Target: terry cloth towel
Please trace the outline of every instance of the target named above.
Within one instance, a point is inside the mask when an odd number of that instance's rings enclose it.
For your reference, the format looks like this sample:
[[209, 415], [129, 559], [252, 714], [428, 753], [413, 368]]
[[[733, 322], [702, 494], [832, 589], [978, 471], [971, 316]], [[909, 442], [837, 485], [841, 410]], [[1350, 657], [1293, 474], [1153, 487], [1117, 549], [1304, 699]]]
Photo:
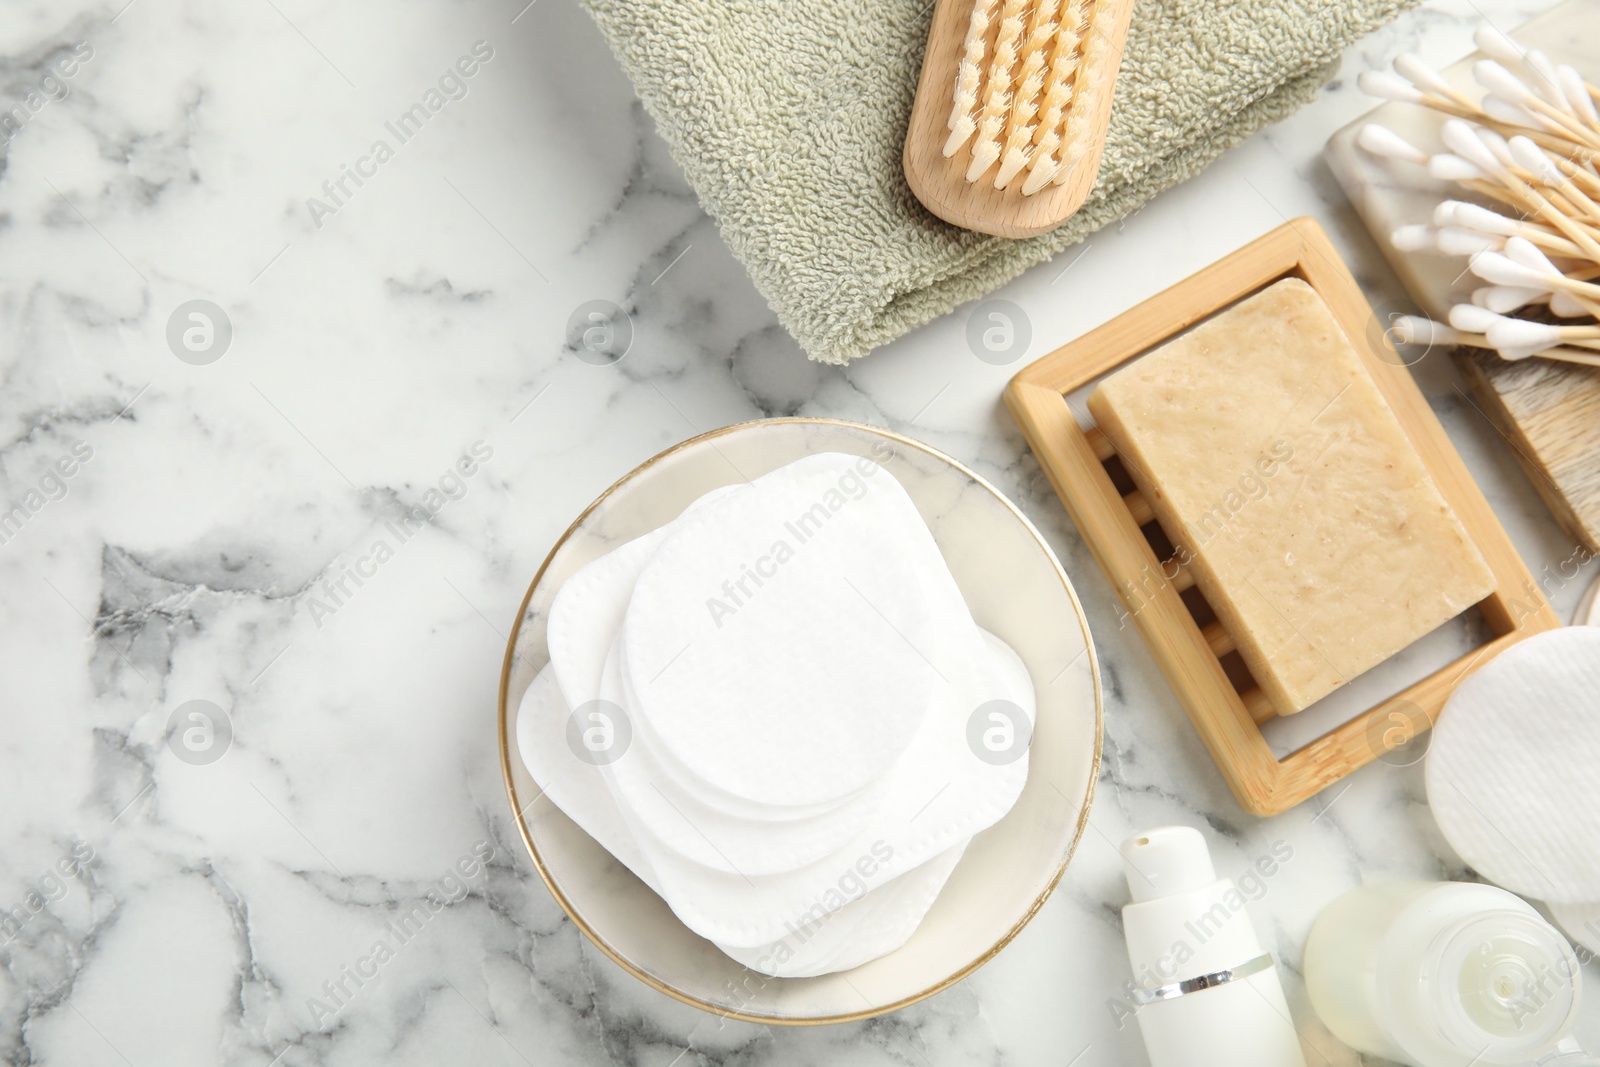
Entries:
[[842, 364], [967, 301], [980, 297], [1197, 172], [1222, 152], [1307, 102], [1333, 74], [1345, 47], [1417, 0], [1138, 0], [1116, 90], [1108, 141], [1095, 191], [1078, 213], [1053, 233], [1022, 240], [997, 238], [953, 228], [921, 208], [902, 177], [901, 152], [933, 5], [926, 0], [584, 0], [699, 198], [784, 325], [814, 360]]

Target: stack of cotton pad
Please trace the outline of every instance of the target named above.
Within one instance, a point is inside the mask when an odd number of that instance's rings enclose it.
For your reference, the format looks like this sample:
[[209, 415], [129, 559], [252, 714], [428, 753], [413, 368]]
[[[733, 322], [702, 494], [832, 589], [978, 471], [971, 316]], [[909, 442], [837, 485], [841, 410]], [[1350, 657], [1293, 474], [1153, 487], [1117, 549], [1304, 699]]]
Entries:
[[1434, 731], [1425, 769], [1428, 800], [1444, 836], [1466, 862], [1487, 879], [1520, 894], [1547, 902], [1558, 920], [1579, 940], [1595, 941], [1600, 928], [1582, 933], [1587, 920], [1600, 918], [1600, 791], [1594, 786], [1600, 761], [1600, 627], [1580, 626], [1540, 633], [1510, 647], [1461, 683], [1448, 700]]
[[526, 693], [517, 720], [518, 747], [532, 775], [553, 802], [664, 899], [681, 921], [741, 963], [769, 975], [796, 978], [847, 969], [892, 951], [910, 938], [973, 837], [1011, 809], [1025, 781], [1034, 707], [1032, 682], [1016, 653], [975, 624], [926, 524], [894, 476], [867, 458], [828, 453], [807, 457], [743, 485], [722, 488], [696, 500], [678, 519], [591, 562], [567, 579], [550, 605], [548, 635], [551, 662]]

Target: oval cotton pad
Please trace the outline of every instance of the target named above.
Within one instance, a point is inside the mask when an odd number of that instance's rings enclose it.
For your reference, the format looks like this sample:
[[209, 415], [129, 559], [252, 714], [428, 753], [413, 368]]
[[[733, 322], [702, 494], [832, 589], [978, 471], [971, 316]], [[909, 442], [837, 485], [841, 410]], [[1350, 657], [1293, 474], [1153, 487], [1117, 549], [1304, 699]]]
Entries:
[[906, 749], [941, 675], [929, 658], [931, 629], [947, 622], [929, 610], [925, 574], [908, 560], [904, 540], [932, 537], [901, 485], [869, 459], [823, 452], [758, 477], [741, 492], [683, 517], [640, 574], [624, 621], [629, 686], [653, 735], [683, 764], [737, 798], [778, 806], [818, 804], [845, 799], [876, 779]]
[[[757, 947], [718, 944], [718, 948], [737, 961], [775, 977], [805, 977], [853, 967], [898, 948], [912, 935], [948, 878], [968, 842], [961, 840], [944, 853], [832, 911], [795, 927], [774, 942]], [[519, 707], [516, 726], [517, 750], [545, 796], [658, 895], [662, 892], [658, 878], [638, 848], [596, 765], [573, 758], [567, 746], [566, 725], [570, 712], [549, 666], [533, 680]]]
[[1443, 835], [1467, 863], [1485, 878], [1522, 895], [1555, 903], [1582, 903], [1600, 900], [1600, 790], [1595, 789], [1596, 769], [1600, 764], [1600, 627], [1573, 627], [1537, 634], [1508, 648], [1467, 678], [1451, 694], [1434, 729], [1425, 769], [1428, 800]]

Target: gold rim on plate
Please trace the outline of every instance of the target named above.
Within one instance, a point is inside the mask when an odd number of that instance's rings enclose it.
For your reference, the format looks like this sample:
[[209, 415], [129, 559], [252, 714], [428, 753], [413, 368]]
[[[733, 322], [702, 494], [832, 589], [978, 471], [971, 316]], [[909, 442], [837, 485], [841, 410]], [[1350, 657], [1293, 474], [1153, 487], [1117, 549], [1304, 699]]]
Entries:
[[[990, 483], [960, 462], [925, 443], [879, 427], [824, 417], [783, 417], [738, 423], [703, 433], [672, 446], [640, 464], [608, 487], [574, 520], [551, 547], [524, 595], [509, 635], [498, 693], [498, 724], [501, 770], [514, 820], [535, 867], [545, 885], [567, 916], [592, 943], [626, 972], [657, 991], [719, 1017], [764, 1024], [794, 1026], [826, 1025], [872, 1018], [905, 1008], [954, 985], [988, 962], [1010, 943], [1037, 913], [1058, 884], [1084, 833], [1098, 780], [1103, 745], [1103, 696], [1097, 658], [1084, 610], [1060, 562], [1028, 518]], [[1077, 825], [1063, 860], [1027, 911], [985, 952], [949, 976], [895, 1002], [850, 1013], [801, 1018], [753, 1013], [722, 1007], [679, 990], [642, 971], [605, 941], [581, 916], [556, 883], [532, 839], [513, 776], [508, 704], [508, 691], [521, 627], [534, 593], [557, 554], [588, 517], [617, 490], [659, 462], [701, 442], [763, 425], [826, 425], [864, 431], [913, 448], [951, 466], [988, 492], [1014, 515], [1041, 548], [1063, 585], [1082, 629], [1094, 691], [1094, 755]]]

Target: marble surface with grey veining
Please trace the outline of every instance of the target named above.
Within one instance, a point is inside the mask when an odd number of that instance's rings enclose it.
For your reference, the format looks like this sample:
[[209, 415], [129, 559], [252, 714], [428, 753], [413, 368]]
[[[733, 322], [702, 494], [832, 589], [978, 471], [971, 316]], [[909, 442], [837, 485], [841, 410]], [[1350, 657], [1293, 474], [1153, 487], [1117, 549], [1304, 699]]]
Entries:
[[[1316, 1021], [1299, 978], [1303, 938], [1319, 907], [1366, 879], [1468, 877], [1430, 821], [1418, 768], [1375, 764], [1283, 816], [1257, 820], [1238, 808], [998, 400], [1017, 368], [1294, 216], [1320, 219], [1380, 308], [1402, 294], [1319, 158], [1328, 134], [1366, 109], [1353, 75], [1411, 48], [1438, 64], [1462, 55], [1480, 17], [1507, 29], [1543, 5], [1539, 0], [1430, 1], [1350, 50], [1340, 77], [1299, 115], [1258, 135], [1199, 177], [996, 294], [1023, 310], [1032, 336], [1002, 363], [975, 357], [963, 308], [843, 370], [810, 364], [777, 324], [697, 204], [597, 33], [571, 0], [370, 3], [315, 0], [12, 0], [0, 24], [0, 579], [0, 1060], [28, 1064], [755, 1064], [1141, 1064], [1144, 1049], [1117, 1003], [1128, 972], [1117, 914], [1126, 897], [1114, 844], [1132, 830], [1179, 821], [1203, 828], [1224, 874], [1287, 849], [1249, 909], [1282, 962], [1310, 1064], [1361, 1062]], [[500, 780], [493, 711], [505, 633], [537, 564], [574, 515], [632, 465], [697, 432], [753, 417], [818, 414], [884, 425], [942, 448], [995, 481], [1040, 527], [1076, 581], [1098, 641], [1107, 693], [1105, 757], [1091, 824], [1063, 883], [1032, 923], [996, 960], [946, 992], [882, 1020], [794, 1031], [716, 1019], [646, 989], [589, 945], [551, 899], [519, 845]], [[1569, 613], [1591, 576], [1441, 355], [1413, 368], [1445, 427], [1559, 612]], [[629, 333], [626, 357], [612, 363], [569, 339], [569, 320], [596, 300], [621, 310], [602, 326]], [[1600, 1009], [1589, 1007], [1581, 1031], [1600, 1048]]]

